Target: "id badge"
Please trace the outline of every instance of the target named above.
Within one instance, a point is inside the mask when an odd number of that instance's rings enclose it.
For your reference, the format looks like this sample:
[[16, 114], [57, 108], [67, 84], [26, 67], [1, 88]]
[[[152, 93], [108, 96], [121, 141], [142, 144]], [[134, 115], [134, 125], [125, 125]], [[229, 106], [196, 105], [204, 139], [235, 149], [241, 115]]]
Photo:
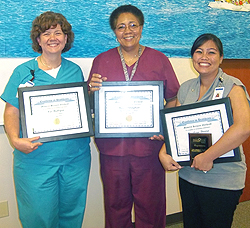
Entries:
[[24, 84], [20, 84], [19, 87], [19, 88], [28, 87], [33, 87], [35, 85], [32, 81], [28, 81]]
[[[35, 84], [31, 81], [30, 80], [28, 81], [24, 84], [20, 84], [19, 87], [19, 88], [28, 87], [33, 87]], [[18, 91], [16, 97], [18, 98]]]
[[212, 99], [215, 100], [215, 99], [219, 99], [223, 98], [224, 88], [225, 87], [216, 87], [214, 91], [214, 94]]

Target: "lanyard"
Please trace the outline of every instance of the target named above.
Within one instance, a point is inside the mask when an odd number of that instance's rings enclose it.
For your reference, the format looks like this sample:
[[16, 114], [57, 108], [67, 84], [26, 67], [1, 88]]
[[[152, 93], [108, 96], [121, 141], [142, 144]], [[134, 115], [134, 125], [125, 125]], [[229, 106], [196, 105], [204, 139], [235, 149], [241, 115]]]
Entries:
[[126, 81], [131, 81], [135, 73], [138, 63], [141, 53], [142, 49], [141, 51], [141, 45], [139, 45], [138, 58], [138, 59], [135, 64], [132, 70], [131, 75], [130, 77], [129, 77], [125, 61], [124, 57], [121, 50], [121, 48], [119, 45], [119, 53], [121, 60], [124, 73]]

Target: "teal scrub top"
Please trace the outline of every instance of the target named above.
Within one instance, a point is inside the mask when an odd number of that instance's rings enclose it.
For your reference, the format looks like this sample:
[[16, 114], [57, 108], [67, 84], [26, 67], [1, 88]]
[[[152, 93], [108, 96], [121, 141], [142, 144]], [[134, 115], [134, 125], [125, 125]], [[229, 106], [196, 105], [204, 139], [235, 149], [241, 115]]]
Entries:
[[[33, 86], [38, 86], [56, 84], [70, 83], [77, 82], [83, 82], [84, 80], [83, 74], [80, 67], [76, 64], [64, 58], [62, 58], [61, 66], [58, 73], [56, 78], [54, 78], [39, 68], [36, 59], [30, 60], [16, 67], [11, 76], [1, 97], [5, 101], [19, 109], [17, 93], [18, 88], [20, 84], [24, 84], [32, 78], [31, 70], [34, 71], [34, 77], [33, 81], [35, 85]], [[89, 145], [90, 141], [89, 136], [84, 138], [79, 138], [49, 142], [46, 142], [36, 150], [28, 154], [22, 152], [15, 149], [14, 152], [15, 158], [25, 162], [49, 165], [61, 165], [66, 164], [72, 160], [77, 157], [83, 156], [88, 153], [90, 153], [90, 149]], [[21, 126], [20, 128], [20, 137], [22, 137]]]

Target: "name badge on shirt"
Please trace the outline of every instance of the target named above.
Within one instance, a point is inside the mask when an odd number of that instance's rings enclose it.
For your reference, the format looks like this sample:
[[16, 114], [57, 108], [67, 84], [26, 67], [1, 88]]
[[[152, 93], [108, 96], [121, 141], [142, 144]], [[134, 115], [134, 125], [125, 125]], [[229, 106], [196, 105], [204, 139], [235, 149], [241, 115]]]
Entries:
[[214, 94], [212, 99], [215, 100], [215, 99], [219, 99], [223, 98], [224, 88], [225, 87], [216, 87], [214, 91]]
[[[19, 87], [19, 88], [28, 87], [33, 87], [35, 85], [32, 81], [28, 81], [24, 84], [20, 84]], [[18, 92], [16, 96], [18, 99]]]

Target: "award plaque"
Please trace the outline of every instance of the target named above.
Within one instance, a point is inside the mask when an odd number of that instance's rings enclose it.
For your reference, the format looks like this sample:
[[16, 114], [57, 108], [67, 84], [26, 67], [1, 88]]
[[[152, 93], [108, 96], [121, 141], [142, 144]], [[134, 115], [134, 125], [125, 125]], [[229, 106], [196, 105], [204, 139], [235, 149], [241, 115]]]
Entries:
[[190, 161], [191, 165], [195, 156], [206, 151], [212, 144], [212, 135], [210, 134], [199, 134], [189, 133], [189, 145]]
[[98, 138], [139, 137], [150, 137], [154, 135], [162, 134], [160, 119], [160, 109], [164, 108], [163, 87], [163, 81], [135, 81], [123, 82], [118, 81], [114, 82], [103, 82], [100, 90], [94, 93], [95, 98], [95, 137]]
[[18, 88], [19, 106], [22, 132], [24, 138], [30, 138], [40, 136], [39, 142], [46, 142], [67, 139], [92, 136], [93, 135], [93, 131], [89, 99], [86, 82], [80, 82], [78, 83], [73, 83], [39, 86]]
[[[217, 142], [221, 137], [233, 123], [233, 117], [229, 98], [224, 98], [215, 100], [185, 105], [161, 110], [161, 117], [167, 153], [171, 155], [175, 161], [182, 165], [190, 165], [190, 155], [189, 144], [193, 150], [193, 151], [200, 152], [208, 147], [210, 142], [213, 144]], [[241, 159], [239, 148], [237, 147], [214, 160], [214, 163], [225, 162], [240, 161]], [[209, 138], [210, 136], [204, 138], [202, 142], [207, 141], [204, 145], [201, 143], [193, 145], [189, 138], [189, 134], [211, 134], [211, 140]]]

